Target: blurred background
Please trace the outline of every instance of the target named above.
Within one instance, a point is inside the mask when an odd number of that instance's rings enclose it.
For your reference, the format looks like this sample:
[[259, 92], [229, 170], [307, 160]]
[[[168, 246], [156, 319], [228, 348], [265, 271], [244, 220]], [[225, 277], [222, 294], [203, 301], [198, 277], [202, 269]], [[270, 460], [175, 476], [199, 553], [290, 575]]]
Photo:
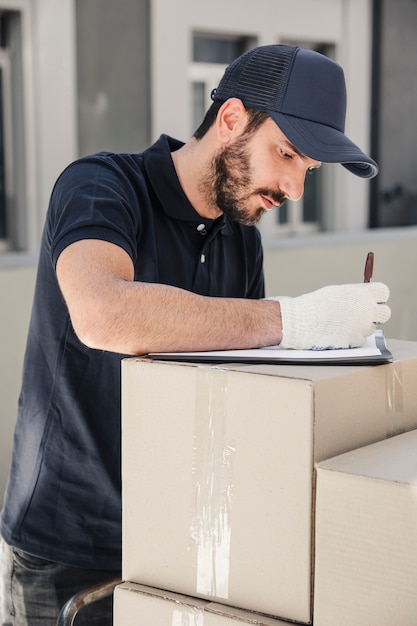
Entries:
[[90, 0], [0, 0], [0, 392], [0, 500], [7, 476], [40, 237], [51, 188], [61, 169], [79, 156], [100, 150], [140, 152], [164, 132], [186, 141], [198, 125], [210, 103], [210, 95], [228, 63], [250, 47], [273, 43], [290, 43], [308, 47], [328, 55], [344, 67], [348, 91], [347, 134], [378, 161], [381, 173], [372, 182], [356, 178], [339, 165], [325, 165], [308, 179], [304, 198], [266, 215], [260, 226], [264, 242], [267, 295], [296, 295], [329, 284], [362, 281], [367, 251], [375, 252], [374, 279], [386, 282], [391, 290], [392, 318], [385, 327], [386, 338], [416, 340], [417, 295], [415, 281], [417, 262], [417, 181], [414, 162], [417, 149], [417, 0], [261, 0], [245, 6], [238, 0]]

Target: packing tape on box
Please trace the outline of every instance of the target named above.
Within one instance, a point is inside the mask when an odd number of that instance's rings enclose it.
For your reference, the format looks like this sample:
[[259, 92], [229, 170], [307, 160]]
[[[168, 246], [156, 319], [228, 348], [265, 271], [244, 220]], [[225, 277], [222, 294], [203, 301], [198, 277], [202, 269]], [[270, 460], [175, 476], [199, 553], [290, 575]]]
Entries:
[[398, 434], [404, 430], [398, 426], [396, 416], [403, 416], [403, 397], [404, 391], [403, 387], [404, 375], [402, 371], [402, 362], [398, 361], [391, 364], [385, 368], [386, 374], [385, 378], [386, 400], [386, 406], [387, 414], [390, 419], [391, 431], [390, 435], [394, 434]]
[[194, 607], [187, 605], [181, 605], [181, 609], [175, 609], [173, 612], [172, 622], [171, 626], [204, 626], [204, 612], [202, 608]]
[[193, 477], [195, 497], [195, 510], [191, 525], [191, 535], [197, 546], [197, 572], [196, 589], [198, 593], [224, 599], [228, 598], [231, 530], [231, 514], [233, 490], [233, 472], [235, 456], [235, 445], [226, 439], [226, 428], [227, 372], [219, 369], [208, 370], [201, 367], [197, 375], [193, 465]]

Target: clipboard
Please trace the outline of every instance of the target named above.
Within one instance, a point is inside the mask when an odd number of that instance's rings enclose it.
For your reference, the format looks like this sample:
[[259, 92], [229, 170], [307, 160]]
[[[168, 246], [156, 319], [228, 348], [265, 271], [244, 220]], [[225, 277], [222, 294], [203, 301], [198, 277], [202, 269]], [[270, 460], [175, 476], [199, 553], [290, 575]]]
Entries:
[[319, 350], [295, 350], [283, 349], [278, 346], [271, 346], [255, 349], [190, 352], [163, 352], [149, 353], [149, 357], [154, 360], [219, 364], [226, 363], [282, 364], [289, 365], [293, 364], [314, 365], [378, 365], [393, 362], [393, 356], [387, 347], [383, 331], [379, 329], [368, 337], [364, 345], [358, 348]]

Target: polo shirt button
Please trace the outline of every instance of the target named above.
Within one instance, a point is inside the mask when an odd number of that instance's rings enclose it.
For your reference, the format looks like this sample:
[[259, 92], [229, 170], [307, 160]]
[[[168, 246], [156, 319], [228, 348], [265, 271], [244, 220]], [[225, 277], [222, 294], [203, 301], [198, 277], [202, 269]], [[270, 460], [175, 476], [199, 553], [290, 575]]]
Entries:
[[202, 223], [197, 226], [197, 230], [200, 234], [204, 235], [208, 233], [207, 232], [206, 227], [204, 223]]

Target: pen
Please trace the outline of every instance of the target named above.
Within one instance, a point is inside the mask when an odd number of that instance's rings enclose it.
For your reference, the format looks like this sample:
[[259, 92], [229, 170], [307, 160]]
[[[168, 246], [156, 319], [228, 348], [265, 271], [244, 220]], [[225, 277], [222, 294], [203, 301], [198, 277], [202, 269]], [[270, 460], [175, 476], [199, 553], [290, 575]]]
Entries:
[[374, 253], [373, 252], [369, 252], [367, 256], [365, 265], [364, 274], [364, 282], [368, 284], [371, 280], [373, 272], [374, 257]]

